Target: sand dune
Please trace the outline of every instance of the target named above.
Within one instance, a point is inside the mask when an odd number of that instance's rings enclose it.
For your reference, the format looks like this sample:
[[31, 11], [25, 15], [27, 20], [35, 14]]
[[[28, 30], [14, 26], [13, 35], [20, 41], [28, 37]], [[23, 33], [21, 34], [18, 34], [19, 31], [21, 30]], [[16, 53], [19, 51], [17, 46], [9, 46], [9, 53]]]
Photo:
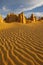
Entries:
[[6, 24], [8, 23], [4, 24], [2, 25], [4, 26], [0, 26], [3, 28], [0, 28], [0, 57], [1, 61], [0, 65], [43, 65], [43, 23], [39, 22], [41, 23], [37, 23], [23, 24], [19, 24], [17, 23], [18, 24], [14, 23], [10, 24], [12, 23]]

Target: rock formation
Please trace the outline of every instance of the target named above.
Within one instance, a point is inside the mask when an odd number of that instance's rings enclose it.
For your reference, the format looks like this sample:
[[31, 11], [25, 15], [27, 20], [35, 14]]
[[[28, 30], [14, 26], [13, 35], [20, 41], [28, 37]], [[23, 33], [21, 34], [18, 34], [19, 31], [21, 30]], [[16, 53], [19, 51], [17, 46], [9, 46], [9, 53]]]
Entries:
[[3, 22], [3, 19], [1, 14], [0, 17], [0, 22]]
[[33, 13], [30, 18], [32, 22], [35, 22], [36, 20], [36, 18]]
[[18, 20], [18, 16], [17, 15], [13, 13], [9, 13], [5, 19], [3, 19], [7, 22], [17, 22]]
[[19, 14], [19, 22], [24, 23], [25, 25], [26, 21], [26, 20], [23, 12]]
[[39, 21], [43, 20], [43, 17], [41, 17], [40, 16]]
[[[5, 19], [3, 20], [8, 23], [12, 22], [16, 22], [25, 23], [23, 24], [27, 23], [31, 23], [31, 22], [35, 23], [37, 20], [36, 15], [35, 17], [33, 13], [30, 18], [27, 18], [25, 17], [23, 12], [17, 15], [13, 13], [9, 13]], [[42, 17], [42, 19], [43, 19], [43, 18]]]
[[41, 20], [43, 20], [43, 17], [41, 17]]

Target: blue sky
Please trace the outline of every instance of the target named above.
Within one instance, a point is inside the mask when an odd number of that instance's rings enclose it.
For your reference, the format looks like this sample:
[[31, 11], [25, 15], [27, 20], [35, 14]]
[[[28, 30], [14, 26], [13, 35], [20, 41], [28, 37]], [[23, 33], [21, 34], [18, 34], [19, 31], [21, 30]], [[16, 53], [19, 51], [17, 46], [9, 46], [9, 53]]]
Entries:
[[28, 17], [33, 13], [37, 16], [43, 16], [43, 0], [0, 0], [0, 14], [2, 14], [4, 18], [8, 13], [13, 12], [17, 14], [22, 13], [20, 12], [24, 12], [27, 17]]

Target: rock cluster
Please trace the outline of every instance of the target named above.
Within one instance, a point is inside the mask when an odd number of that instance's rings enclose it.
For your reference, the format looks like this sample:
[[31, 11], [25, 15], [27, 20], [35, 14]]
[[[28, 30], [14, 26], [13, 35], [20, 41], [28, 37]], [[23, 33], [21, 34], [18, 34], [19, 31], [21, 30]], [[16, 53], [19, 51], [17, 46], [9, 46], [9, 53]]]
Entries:
[[[9, 13], [5, 19], [3, 20], [8, 23], [11, 22], [16, 22], [25, 23], [23, 24], [28, 23], [32, 23], [30, 22], [34, 23], [39, 20], [36, 18], [36, 15], [35, 17], [33, 13], [30, 17], [31, 18], [26, 18], [23, 12], [17, 15], [13, 13]], [[43, 17], [41, 18], [42, 20], [43, 18]]]
[[9, 13], [5, 19], [4, 20], [4, 21], [9, 22], [15, 22], [26, 23], [26, 20], [23, 12], [17, 15], [13, 13]]

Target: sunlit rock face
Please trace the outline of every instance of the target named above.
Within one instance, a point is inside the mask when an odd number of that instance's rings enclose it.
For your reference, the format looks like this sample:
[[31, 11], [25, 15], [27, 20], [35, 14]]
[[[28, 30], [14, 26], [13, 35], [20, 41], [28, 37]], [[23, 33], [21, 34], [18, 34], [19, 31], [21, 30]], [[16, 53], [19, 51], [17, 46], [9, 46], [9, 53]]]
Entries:
[[0, 17], [0, 22], [3, 22], [3, 19], [1, 14]]
[[7, 22], [17, 22], [18, 20], [18, 16], [17, 15], [13, 13], [9, 13], [5, 19], [3, 19]]
[[24, 23], [25, 25], [26, 21], [26, 20], [23, 12], [19, 14], [19, 22]]

